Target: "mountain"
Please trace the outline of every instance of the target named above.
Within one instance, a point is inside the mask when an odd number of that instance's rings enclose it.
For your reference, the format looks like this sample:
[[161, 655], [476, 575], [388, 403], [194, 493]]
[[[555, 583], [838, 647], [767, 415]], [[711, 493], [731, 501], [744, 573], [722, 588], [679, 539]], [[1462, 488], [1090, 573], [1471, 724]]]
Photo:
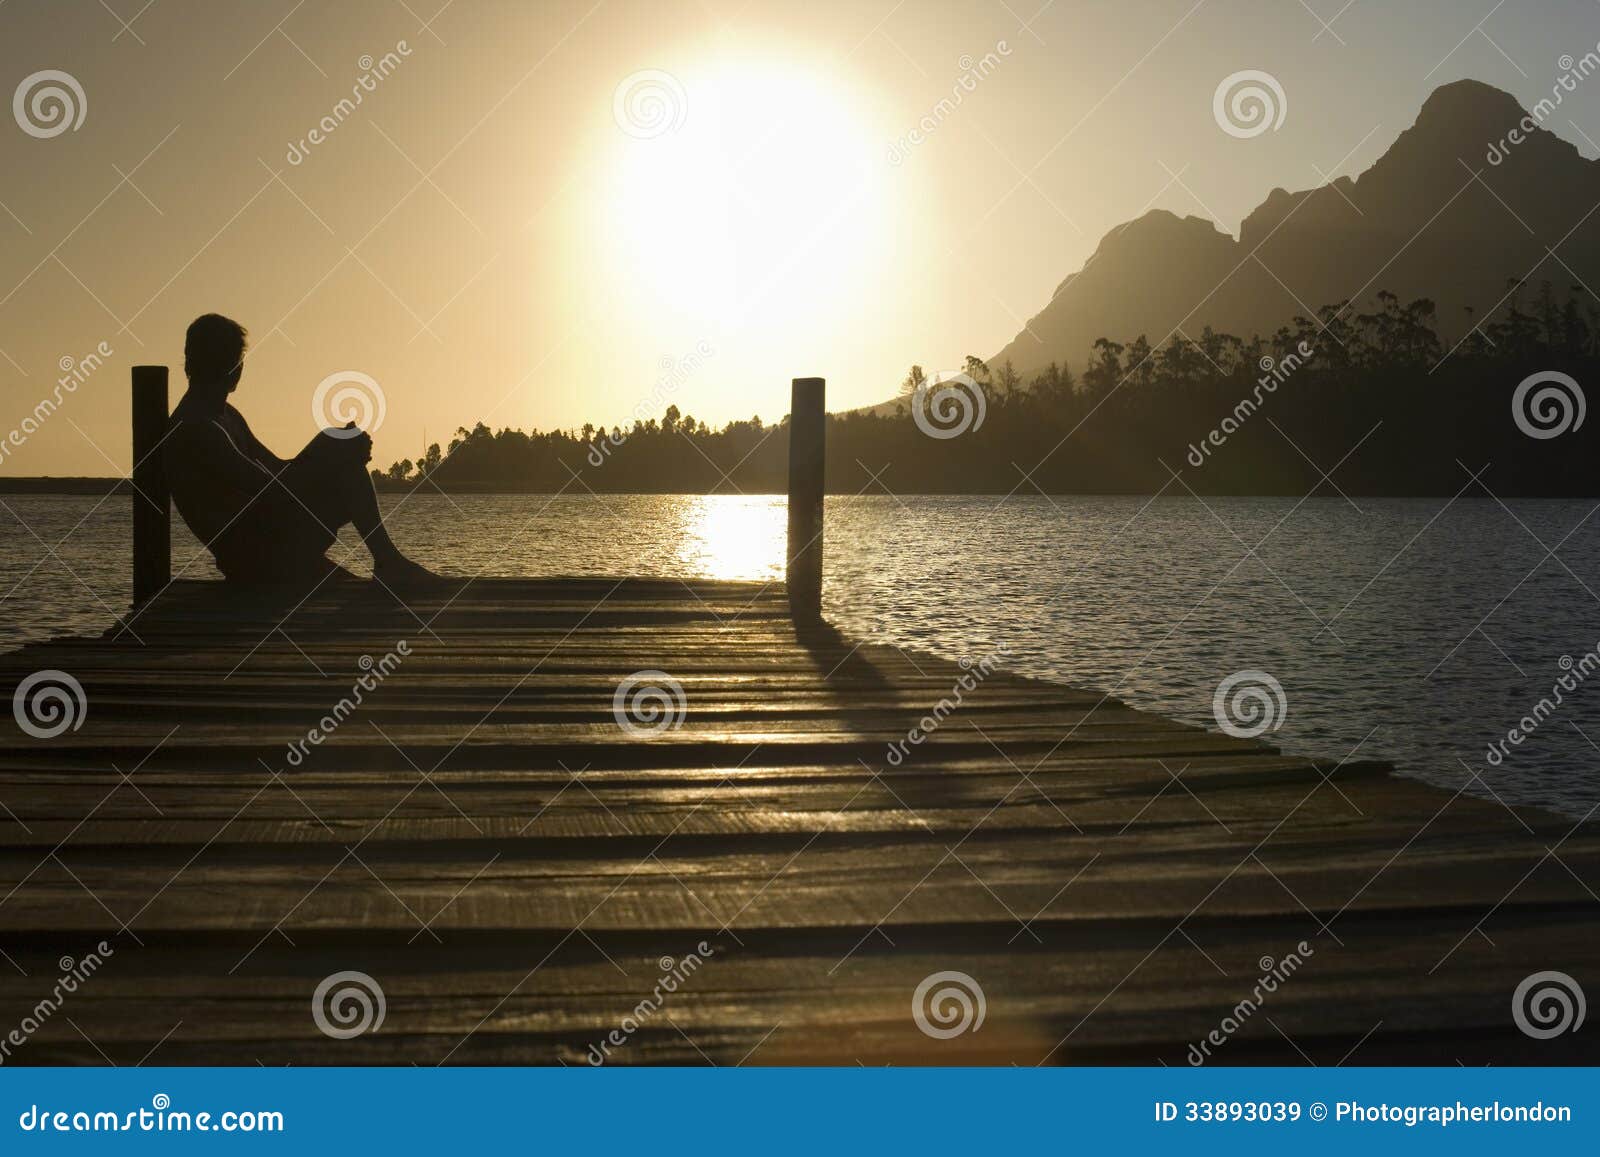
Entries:
[[[1205, 219], [1157, 210], [1112, 229], [1082, 269], [1067, 278], [1027, 327], [989, 362], [996, 367], [1009, 358], [1025, 380], [1053, 361], [1081, 369], [1097, 337], [1125, 342], [1143, 333], [1157, 346], [1180, 330], [1194, 338], [1207, 326], [1244, 337], [1271, 334], [1297, 315], [1348, 299], [1362, 309], [1379, 290], [1393, 291], [1403, 302], [1425, 296], [1437, 302], [1440, 336], [1451, 344], [1474, 323], [1468, 308], [1483, 316], [1503, 302], [1508, 278], [1551, 282], [1561, 298], [1575, 285], [1600, 285], [1600, 162], [1585, 160], [1573, 146], [1541, 127], [1528, 134], [1517, 127], [1531, 117], [1511, 95], [1481, 82], [1465, 80], [1440, 87], [1427, 98], [1416, 120], [1371, 167], [1357, 177], [1294, 193], [1277, 188], [1243, 222], [1236, 240]], [[1524, 139], [1509, 143], [1514, 128]]]

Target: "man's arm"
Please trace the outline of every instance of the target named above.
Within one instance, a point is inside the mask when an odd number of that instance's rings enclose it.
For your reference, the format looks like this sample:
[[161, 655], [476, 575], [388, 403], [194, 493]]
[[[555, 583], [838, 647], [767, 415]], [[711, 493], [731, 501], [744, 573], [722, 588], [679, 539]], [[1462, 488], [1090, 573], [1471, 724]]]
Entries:
[[230, 435], [230, 440], [243, 455], [276, 474], [289, 464], [289, 460], [280, 458], [255, 436], [242, 414], [230, 406], [228, 409], [237, 428], [237, 439]]
[[221, 423], [213, 419], [180, 421], [169, 443], [169, 464], [176, 458], [179, 469], [197, 480], [238, 489], [253, 494], [265, 488], [278, 472], [244, 452]]

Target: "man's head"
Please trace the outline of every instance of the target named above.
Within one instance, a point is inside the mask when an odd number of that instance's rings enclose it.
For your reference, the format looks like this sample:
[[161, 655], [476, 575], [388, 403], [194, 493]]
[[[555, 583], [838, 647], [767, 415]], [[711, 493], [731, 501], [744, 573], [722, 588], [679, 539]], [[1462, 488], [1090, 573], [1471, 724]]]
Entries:
[[231, 392], [237, 385], [242, 372], [242, 363], [246, 346], [247, 331], [239, 323], [218, 314], [206, 314], [195, 319], [187, 329], [185, 345], [185, 373], [192, 387], [213, 388]]

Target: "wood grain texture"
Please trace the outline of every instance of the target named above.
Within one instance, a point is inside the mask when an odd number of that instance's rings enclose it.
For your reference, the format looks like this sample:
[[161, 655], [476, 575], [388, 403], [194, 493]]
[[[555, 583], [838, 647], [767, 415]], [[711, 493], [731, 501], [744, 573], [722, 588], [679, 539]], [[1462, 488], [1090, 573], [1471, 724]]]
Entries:
[[[472, 582], [403, 605], [367, 583], [244, 596], [219, 584], [179, 582], [100, 638], [58, 640], [0, 657], [4, 688], [45, 667], [69, 672], [86, 691], [81, 726], [47, 739], [14, 730], [0, 758], [0, 1031], [34, 1017], [68, 957], [79, 961], [103, 939], [112, 950], [102, 969], [40, 1022], [7, 1063], [587, 1063], [612, 1032], [632, 1024], [608, 1063], [1188, 1063], [1190, 1045], [1236, 1019], [1209, 1063], [1594, 1063], [1595, 1033], [1535, 1042], [1515, 1029], [1510, 996], [1524, 975], [1551, 968], [1596, 978], [1600, 924], [1600, 841], [1593, 826], [1424, 786], [1371, 761], [1318, 762], [1132, 709], [1105, 696], [809, 630], [796, 632], [783, 586], [583, 577]], [[369, 973], [386, 996], [383, 1027], [346, 1041], [324, 1035], [310, 1013], [317, 982], [345, 969]], [[911, 1004], [923, 978], [952, 969], [968, 974], [985, 995], [983, 1027], [945, 1040], [918, 1031]], [[650, 669], [677, 681], [676, 726], [657, 732], [619, 726], [613, 699], [621, 682]], [[658, 981], [705, 945], [703, 962], [658, 1008], [648, 1003]], [[1296, 973], [1241, 1018], [1262, 973], [1297, 954]], [[405, 642], [405, 654], [347, 711], [358, 678]], [[935, 715], [924, 742], [905, 741]]]

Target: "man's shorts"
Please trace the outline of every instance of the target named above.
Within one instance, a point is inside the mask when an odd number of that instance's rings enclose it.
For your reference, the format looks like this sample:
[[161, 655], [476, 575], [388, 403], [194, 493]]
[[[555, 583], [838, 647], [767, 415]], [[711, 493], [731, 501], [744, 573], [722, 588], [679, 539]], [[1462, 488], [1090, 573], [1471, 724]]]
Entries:
[[259, 495], [221, 537], [213, 552], [219, 569], [229, 580], [251, 582], [287, 581], [318, 574], [323, 566], [323, 555], [336, 539], [338, 528], [350, 520], [348, 483], [339, 477], [339, 470], [323, 463], [297, 460], [270, 486]]

